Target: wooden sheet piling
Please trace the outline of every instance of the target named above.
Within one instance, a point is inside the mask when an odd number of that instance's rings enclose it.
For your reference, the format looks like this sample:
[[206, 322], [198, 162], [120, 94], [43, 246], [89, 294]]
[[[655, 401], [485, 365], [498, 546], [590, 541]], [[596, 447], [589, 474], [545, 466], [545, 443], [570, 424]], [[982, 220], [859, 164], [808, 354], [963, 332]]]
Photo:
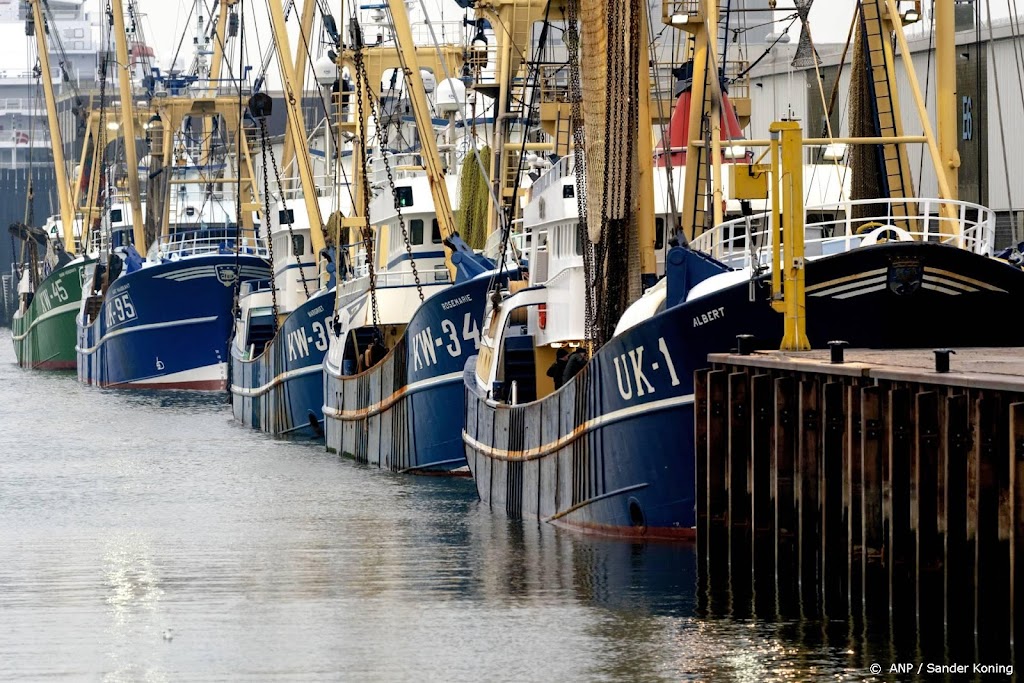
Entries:
[[1020, 657], [1014, 645], [1024, 630], [1024, 562], [1019, 559], [1024, 542], [1024, 349], [960, 350], [949, 373], [935, 372], [931, 351], [846, 351], [846, 363], [830, 364], [826, 352], [711, 355], [712, 369], [696, 376], [698, 548], [701, 586], [711, 585], [713, 603], [716, 577], [728, 577], [732, 613], [745, 613], [748, 600], [758, 616], [824, 616], [834, 624], [852, 617], [854, 630], [890, 625], [894, 633], [910, 634], [924, 651], [942, 642], [950, 657], [1010, 663]]

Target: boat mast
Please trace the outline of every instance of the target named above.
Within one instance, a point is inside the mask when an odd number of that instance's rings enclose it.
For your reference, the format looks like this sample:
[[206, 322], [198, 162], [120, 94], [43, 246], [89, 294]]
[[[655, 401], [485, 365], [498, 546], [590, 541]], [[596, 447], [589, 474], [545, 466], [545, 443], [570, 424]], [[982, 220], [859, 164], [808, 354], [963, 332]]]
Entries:
[[452, 251], [448, 241], [456, 232], [450, 200], [433, 130], [433, 122], [427, 102], [408, 15], [403, 0], [388, 0], [399, 51], [402, 57], [404, 78], [417, 126], [420, 132], [421, 154], [430, 187], [437, 219], [446, 253], [446, 263], [454, 281], [455, 274], [451, 258]]
[[[228, 38], [227, 32], [228, 12], [240, 0], [219, 0], [220, 4], [217, 21], [213, 36], [214, 47], [209, 76], [209, 82], [208, 95], [212, 97], [217, 95], [217, 88], [216, 83], [220, 78], [223, 64], [225, 45]], [[203, 117], [204, 133], [201, 158], [201, 165], [209, 165], [210, 157], [210, 151], [212, 144], [211, 125], [212, 117]]]
[[[663, 0], [663, 22], [692, 35], [692, 83], [686, 149], [687, 171], [684, 176], [683, 206], [680, 227], [686, 239], [691, 240], [707, 225], [705, 195], [708, 183], [705, 166], [706, 152], [702, 132], [704, 128], [704, 114], [713, 110], [717, 112], [719, 108], [713, 105], [714, 94], [717, 89], [711, 81], [718, 78], [718, 68], [712, 61], [709, 31], [718, 24], [718, 0], [699, 0], [695, 2], [681, 2], [677, 0]], [[715, 179], [720, 179], [720, 170], [715, 174]]]
[[131, 67], [124, 22], [122, 0], [110, 0], [114, 24], [113, 28], [116, 48], [119, 92], [121, 103], [121, 122], [125, 148], [134, 245], [139, 254], [145, 254], [148, 246], [145, 242], [145, 226], [141, 208], [141, 197], [136, 144], [135, 115], [131, 79]]
[[[324, 247], [323, 223], [317, 199], [316, 187], [312, 174], [305, 134], [305, 127], [299, 100], [295, 92], [295, 75], [291, 61], [291, 52], [283, 8], [280, 0], [270, 0], [269, 4], [273, 32], [281, 73], [288, 116], [287, 132], [297, 156], [302, 191], [310, 225], [310, 242], [313, 254], [318, 255]], [[279, 191], [283, 195], [285, 188], [281, 187]]]
[[[496, 86], [473, 85], [474, 90], [493, 99], [494, 121], [489, 184], [499, 200], [499, 205], [491, 202], [488, 217], [487, 235], [498, 227], [498, 212], [518, 205], [508, 181], [515, 176], [519, 161], [513, 152], [518, 153], [522, 144], [508, 142], [507, 128], [521, 113], [511, 110], [512, 102], [527, 100], [524, 91], [530, 86], [528, 75], [519, 73], [524, 63], [532, 59], [527, 53], [535, 23], [543, 20], [549, 4], [548, 0], [489, 0], [471, 5], [479, 17], [486, 16], [493, 20], [498, 27], [494, 32], [497, 45], [498, 74]], [[551, 6], [549, 20], [564, 19], [564, 8]], [[520, 75], [524, 77], [514, 86], [513, 80]]]
[[936, 43], [937, 109], [937, 123], [939, 154], [942, 162], [941, 167], [950, 195], [948, 199], [957, 200], [959, 194], [958, 171], [961, 162], [958, 150], [958, 130], [956, 94], [956, 63], [954, 2], [939, 0], [934, 6]]
[[[295, 52], [292, 84], [295, 91], [303, 93], [308, 50], [316, 5], [315, 0], [305, 0], [300, 20], [300, 39]], [[286, 172], [295, 157], [296, 151], [290, 131], [294, 124], [290, 116], [285, 125], [289, 129], [285, 136], [281, 167], [285, 174], [283, 181], [286, 186], [291, 186], [291, 175]], [[281, 53], [278, 59], [286, 59], [287, 55]], [[302, 129], [301, 133], [304, 137], [306, 131]]]
[[640, 274], [643, 288], [656, 284], [655, 229], [653, 147], [653, 136], [651, 112], [651, 90], [650, 45], [648, 17], [649, 9], [648, 0], [639, 0], [639, 15], [638, 38], [640, 45], [640, 56], [638, 88], [638, 114], [637, 118], [640, 129], [637, 142], [639, 189], [639, 201], [637, 223], [637, 237], [640, 249]]
[[37, 43], [37, 51], [42, 73], [42, 78], [48, 121], [49, 132], [55, 168], [62, 225], [65, 251], [70, 254], [75, 254], [74, 224], [74, 212], [68, 178], [63, 146], [49, 61], [49, 50], [46, 37], [46, 26], [42, 12], [42, 0], [30, 0], [34, 17], [35, 36]]

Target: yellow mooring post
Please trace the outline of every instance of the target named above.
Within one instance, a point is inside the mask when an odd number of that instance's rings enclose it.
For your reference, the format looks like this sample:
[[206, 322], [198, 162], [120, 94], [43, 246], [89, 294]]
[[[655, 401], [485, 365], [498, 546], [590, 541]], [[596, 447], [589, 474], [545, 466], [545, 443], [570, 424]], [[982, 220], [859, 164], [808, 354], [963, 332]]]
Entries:
[[[806, 333], [804, 250], [804, 214], [802, 165], [802, 131], [798, 121], [773, 122], [769, 128], [773, 141], [779, 139], [780, 154], [772, 154], [774, 176], [772, 188], [781, 194], [782, 216], [782, 267], [783, 282], [782, 297], [784, 317], [784, 333], [781, 350], [810, 350], [810, 345]], [[773, 291], [773, 302], [779, 299], [778, 292]], [[779, 246], [776, 241], [772, 249], [777, 253]], [[777, 202], [773, 201], [773, 209], [777, 206]], [[773, 276], [773, 285], [778, 279]]]

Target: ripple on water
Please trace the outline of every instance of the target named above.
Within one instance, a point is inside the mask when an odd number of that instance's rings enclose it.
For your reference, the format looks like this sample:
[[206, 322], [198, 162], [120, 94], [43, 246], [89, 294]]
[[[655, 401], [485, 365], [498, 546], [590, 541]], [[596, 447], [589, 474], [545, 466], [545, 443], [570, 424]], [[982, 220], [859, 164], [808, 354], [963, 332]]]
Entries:
[[392, 476], [326, 454], [318, 444], [278, 441], [236, 425], [222, 395], [97, 390], [79, 385], [71, 373], [29, 373], [16, 368], [8, 331], [0, 331], [0, 609], [0, 680], [58, 677], [131, 681], [256, 679], [275, 680], [433, 680], [588, 681], [701, 679], [747, 681], [794, 680], [859, 673], [865, 645], [857, 641], [835, 644], [788, 632], [786, 625], [695, 618], [695, 561], [692, 547], [648, 546], [577, 537], [537, 523], [511, 522], [479, 505], [471, 481]]

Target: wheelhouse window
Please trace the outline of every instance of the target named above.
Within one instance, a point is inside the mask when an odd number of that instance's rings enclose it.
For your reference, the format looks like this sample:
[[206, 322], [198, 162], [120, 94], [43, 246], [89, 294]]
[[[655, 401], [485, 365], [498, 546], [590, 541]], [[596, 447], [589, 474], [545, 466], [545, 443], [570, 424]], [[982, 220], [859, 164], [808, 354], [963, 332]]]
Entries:
[[424, 230], [423, 220], [419, 219], [412, 219], [409, 224], [410, 228], [409, 233], [409, 237], [411, 245], [423, 245], [423, 228]]
[[295, 256], [301, 256], [305, 254], [305, 239], [303, 235], [293, 235], [291, 239], [292, 243], [292, 254]]
[[654, 247], [656, 250], [660, 250], [664, 248], [665, 228], [665, 223], [663, 218], [655, 218], [655, 243]]
[[432, 227], [431, 240], [433, 244], [440, 244], [442, 241], [439, 224], [436, 218], [432, 222]]

